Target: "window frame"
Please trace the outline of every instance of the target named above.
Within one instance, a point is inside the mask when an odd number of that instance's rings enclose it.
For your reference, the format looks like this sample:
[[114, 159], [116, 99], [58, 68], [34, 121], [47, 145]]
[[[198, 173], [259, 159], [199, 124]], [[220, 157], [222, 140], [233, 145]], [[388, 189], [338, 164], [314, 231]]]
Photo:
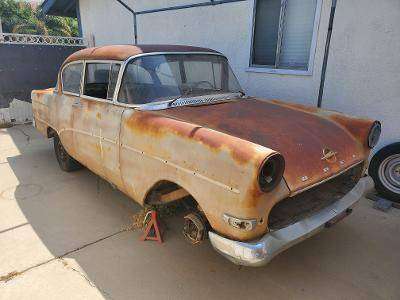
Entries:
[[[80, 97], [84, 99], [91, 100], [108, 103], [112, 103], [115, 104], [116, 102], [116, 90], [118, 86], [118, 81], [121, 75], [121, 71], [123, 63], [122, 61], [112, 60], [84, 60], [84, 69], [82, 75], [81, 82], [81, 86]], [[117, 64], [121, 66], [120, 67], [116, 83], [116, 85], [112, 99], [106, 99], [89, 96], [83, 94], [85, 82], [86, 74], [87, 64], [97, 64], [95, 63], [102, 64], [109, 64], [110, 68], [110, 72], [113, 64]]]
[[[116, 103], [116, 92], [118, 87], [118, 83], [121, 76], [121, 72], [125, 61], [113, 60], [77, 60], [68, 63], [63, 66], [60, 72], [61, 88], [61, 94], [69, 95], [91, 100], [102, 102], [111, 103]], [[110, 64], [110, 69], [113, 64], [119, 64], [120, 67], [113, 96], [112, 100], [108, 99], [105, 99], [88, 96], [83, 94], [84, 83], [86, 71], [86, 63], [103, 63]], [[80, 83], [80, 89], [79, 94], [66, 91], [64, 91], [63, 82], [63, 75], [64, 69], [73, 64], [83, 64], [83, 66]]]
[[[277, 74], [290, 75], [313, 75], [313, 70], [316, 50], [320, 19], [321, 15], [322, 5], [322, 0], [317, 0], [316, 9], [314, 18], [313, 33], [310, 48], [310, 53], [308, 62], [308, 66], [307, 70], [303, 70], [290, 68], [283, 68], [275, 67], [279, 63], [279, 59], [275, 62], [275, 66], [269, 65], [261, 65], [253, 64], [254, 41], [255, 35], [255, 27], [257, 7], [257, 2], [260, 0], [252, 0], [253, 8], [253, 12], [251, 16], [251, 36], [249, 56], [249, 64], [247, 68], [246, 67], [246, 72], [263, 73]], [[282, 34], [282, 24], [285, 17], [281, 18], [279, 24], [278, 37], [278, 41], [276, 53], [280, 50], [281, 46]], [[288, 0], [281, 0], [281, 14], [282, 12], [283, 6], [285, 6]]]
[[[82, 89], [82, 80], [84, 72], [85, 66], [84, 61], [80, 60], [76, 61], [73, 61], [64, 65], [61, 70], [60, 78], [61, 80], [61, 93], [66, 95], [77, 96], [79, 97], [81, 95]], [[64, 85], [63, 78], [64, 70], [68, 67], [75, 64], [82, 64], [82, 70], [80, 82], [80, 89], [78, 94], [69, 91], [65, 91], [64, 89]]]
[[114, 103], [117, 105], [130, 108], [138, 108], [145, 107], [162, 104], [166, 104], [166, 108], [170, 100], [163, 100], [155, 102], [151, 102], [151, 104], [147, 103], [148, 104], [131, 104], [123, 103], [118, 101], [118, 95], [121, 87], [122, 81], [123, 76], [125, 75], [125, 71], [129, 63], [138, 58], [145, 56], [163, 55], [167, 55], [171, 54], [180, 55], [191, 54], [196, 55], [212, 55], [221, 56], [227, 59], [229, 64], [228, 58], [224, 55], [218, 52], [196, 51], [179, 51], [169, 52], [165, 51], [163, 52], [155, 52], [145, 53], [134, 55], [126, 59], [121, 66], [119, 75], [114, 96]]

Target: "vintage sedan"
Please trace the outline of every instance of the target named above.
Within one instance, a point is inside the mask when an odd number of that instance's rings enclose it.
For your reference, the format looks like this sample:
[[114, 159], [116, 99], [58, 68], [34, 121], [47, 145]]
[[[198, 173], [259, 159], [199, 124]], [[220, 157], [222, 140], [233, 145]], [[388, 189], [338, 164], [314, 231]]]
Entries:
[[54, 138], [54, 148], [60, 167], [66, 171], [76, 170], [83, 165], [109, 182], [143, 206], [170, 202], [190, 198], [193, 204], [193, 211], [185, 217], [184, 235], [195, 244], [207, 237], [216, 250], [235, 263], [250, 266], [264, 265], [283, 250], [347, 216], [356, 202], [372, 187], [372, 181], [365, 173], [370, 150], [376, 145], [381, 132], [380, 123], [374, 120], [355, 118], [338, 113], [275, 100], [266, 100], [245, 96], [224, 55], [211, 49], [185, 46], [159, 45], [116, 45], [81, 50], [68, 57], [59, 71], [57, 86], [53, 89], [33, 91], [32, 98], [35, 126], [45, 137]]

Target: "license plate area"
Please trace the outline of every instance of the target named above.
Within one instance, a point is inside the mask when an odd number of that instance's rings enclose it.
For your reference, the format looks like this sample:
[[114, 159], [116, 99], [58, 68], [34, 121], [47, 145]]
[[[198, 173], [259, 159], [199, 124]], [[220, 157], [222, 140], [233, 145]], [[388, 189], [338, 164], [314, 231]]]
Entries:
[[325, 227], [328, 228], [332, 227], [334, 225], [340, 221], [342, 220], [353, 212], [353, 209], [349, 208], [343, 212], [338, 215], [329, 221], [325, 223]]

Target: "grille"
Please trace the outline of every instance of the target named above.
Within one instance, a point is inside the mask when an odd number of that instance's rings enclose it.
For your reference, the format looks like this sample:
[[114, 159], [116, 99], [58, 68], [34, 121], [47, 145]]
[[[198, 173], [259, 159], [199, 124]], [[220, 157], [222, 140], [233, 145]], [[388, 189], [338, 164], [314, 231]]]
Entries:
[[361, 163], [342, 174], [317, 186], [292, 197], [289, 197], [277, 203], [272, 209], [268, 218], [268, 226], [270, 230], [275, 230], [283, 228], [297, 222], [314, 214], [337, 201], [350, 191], [357, 183], [361, 177], [363, 169], [363, 164]]

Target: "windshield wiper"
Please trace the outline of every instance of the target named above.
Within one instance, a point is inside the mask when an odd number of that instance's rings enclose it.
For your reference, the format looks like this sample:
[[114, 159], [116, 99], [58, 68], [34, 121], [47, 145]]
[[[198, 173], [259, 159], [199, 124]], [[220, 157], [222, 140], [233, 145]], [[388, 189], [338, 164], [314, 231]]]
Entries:
[[[192, 90], [188, 89], [190, 90], [187, 90], [181, 95], [174, 98], [168, 103], [168, 107], [171, 107], [173, 103], [174, 103], [178, 100], [188, 95], [189, 95]], [[245, 96], [245, 93], [241, 90], [236, 92], [237, 93], [239, 93], [241, 97]], [[220, 87], [219, 89], [216, 88], [214, 89], [211, 90], [217, 92], [222, 92], [222, 90]], [[236, 93], [234, 92], [233, 92], [231, 93]]]
[[168, 103], [168, 107], [171, 107], [173, 103], [174, 103], [178, 100], [185, 96], [187, 96], [192, 90], [190, 89], [188, 89], [185, 91], [180, 95], [174, 98]]

